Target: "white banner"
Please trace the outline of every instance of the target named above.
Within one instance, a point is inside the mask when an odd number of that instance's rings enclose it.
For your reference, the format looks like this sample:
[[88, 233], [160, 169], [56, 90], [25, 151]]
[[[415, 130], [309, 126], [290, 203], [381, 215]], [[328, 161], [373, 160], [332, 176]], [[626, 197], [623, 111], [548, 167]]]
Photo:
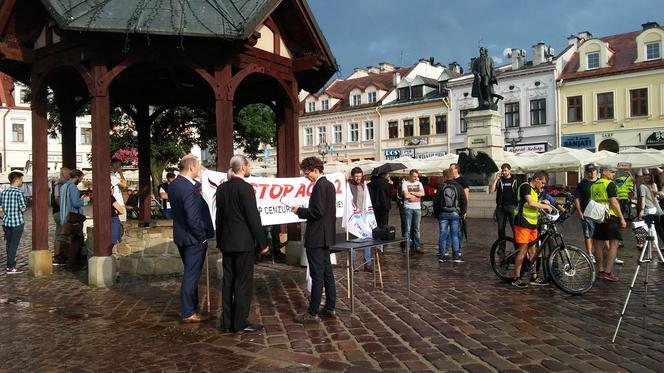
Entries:
[[[292, 203], [300, 207], [308, 207], [309, 199], [314, 183], [304, 177], [292, 178], [280, 178], [250, 177], [244, 179], [253, 186], [256, 196], [258, 209], [260, 213], [263, 226], [299, 222], [304, 221], [297, 217], [285, 203], [290, 204]], [[213, 222], [216, 220], [216, 188], [227, 180], [227, 173], [205, 170], [202, 176], [202, 194], [208, 204]], [[344, 199], [347, 188], [344, 173], [324, 175], [336, 188], [336, 217], [342, 217], [344, 210]]]
[[353, 201], [353, 197], [351, 191], [347, 188], [346, 207], [344, 210], [344, 215], [342, 221], [342, 227], [346, 229], [347, 232], [361, 238], [368, 238], [372, 237], [372, 231], [377, 225], [370, 197], [370, 193], [365, 182], [362, 187], [363, 199], [363, 206], [357, 206]]

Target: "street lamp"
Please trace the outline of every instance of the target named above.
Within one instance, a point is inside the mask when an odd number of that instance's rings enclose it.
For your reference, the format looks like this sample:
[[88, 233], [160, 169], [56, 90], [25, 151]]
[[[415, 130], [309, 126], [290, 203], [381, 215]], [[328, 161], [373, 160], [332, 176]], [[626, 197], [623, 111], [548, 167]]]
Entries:
[[323, 161], [325, 161], [325, 157], [330, 151], [330, 145], [325, 141], [327, 140], [321, 140], [323, 141], [318, 144], [318, 152], [321, 156], [323, 159]]
[[516, 144], [520, 143], [523, 139], [523, 129], [519, 127], [518, 131], [517, 132], [518, 137], [512, 138], [508, 137], [510, 136], [509, 128], [507, 126], [504, 131], [505, 141], [507, 143], [511, 144], [512, 150], [515, 151]]

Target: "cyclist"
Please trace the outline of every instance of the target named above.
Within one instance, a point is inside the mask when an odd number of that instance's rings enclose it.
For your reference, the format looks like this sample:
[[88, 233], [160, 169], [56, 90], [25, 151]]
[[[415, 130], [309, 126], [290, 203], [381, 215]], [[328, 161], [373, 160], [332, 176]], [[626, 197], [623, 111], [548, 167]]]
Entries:
[[[550, 204], [538, 202], [539, 195], [547, 181], [549, 175], [544, 171], [538, 171], [534, 175], [531, 181], [526, 183], [521, 184], [517, 192], [518, 207], [515, 211], [515, 242], [519, 249], [518, 253], [515, 260], [515, 273], [512, 285], [518, 288], [527, 288], [528, 284], [521, 279], [521, 268], [527, 252], [531, 257], [535, 255], [536, 249], [534, 241], [537, 239], [538, 231], [537, 227], [538, 221], [538, 209], [543, 209], [550, 213], [553, 208]], [[531, 246], [527, 245], [532, 242]]]

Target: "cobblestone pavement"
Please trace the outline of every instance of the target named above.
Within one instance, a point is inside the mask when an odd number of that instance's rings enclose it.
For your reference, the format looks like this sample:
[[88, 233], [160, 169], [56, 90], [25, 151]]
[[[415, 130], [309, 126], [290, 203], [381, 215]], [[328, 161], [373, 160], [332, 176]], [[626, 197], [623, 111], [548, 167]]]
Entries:
[[[218, 321], [190, 328], [177, 324], [179, 277], [122, 277], [112, 289], [91, 289], [85, 284], [86, 274], [56, 269], [53, 277], [33, 279], [25, 275], [8, 276], [0, 273], [0, 371], [238, 371], [264, 372], [326, 370], [344, 371], [468, 371], [472, 372], [549, 371], [664, 371], [664, 308], [662, 304], [662, 264], [651, 264], [647, 308], [642, 307], [644, 296], [642, 281], [638, 282], [616, 344], [609, 342], [637, 263], [631, 232], [620, 255], [627, 263], [617, 268], [618, 284], [600, 280], [590, 292], [580, 297], [569, 296], [552, 286], [517, 290], [497, 279], [489, 266], [488, 250], [496, 234], [491, 220], [471, 220], [463, 264], [437, 263], [437, 222], [432, 218], [423, 218], [423, 240], [427, 254], [412, 257], [412, 294], [406, 296], [404, 261], [399, 248], [390, 248], [382, 260], [385, 290], [373, 290], [369, 274], [361, 273], [356, 276], [356, 315], [349, 314], [344, 281], [338, 283], [339, 316], [316, 325], [301, 326], [292, 322], [293, 313], [305, 310], [304, 269], [283, 265], [257, 264], [252, 320], [266, 325], [265, 333], [239, 336], [218, 332]], [[571, 218], [566, 227], [568, 242], [580, 244], [580, 229]], [[19, 252], [19, 265], [25, 265], [30, 244], [29, 223]], [[215, 284], [212, 299], [213, 311], [219, 308], [219, 295]], [[337, 278], [344, 274], [344, 268], [336, 267]], [[5, 261], [4, 248], [0, 260]], [[397, 215], [390, 220], [398, 223]]]

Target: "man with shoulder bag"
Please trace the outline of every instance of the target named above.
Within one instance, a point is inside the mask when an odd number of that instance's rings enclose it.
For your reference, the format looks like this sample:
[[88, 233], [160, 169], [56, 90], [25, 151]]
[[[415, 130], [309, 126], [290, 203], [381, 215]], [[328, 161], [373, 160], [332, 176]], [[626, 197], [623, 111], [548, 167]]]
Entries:
[[75, 270], [76, 265], [84, 242], [83, 235], [83, 223], [86, 219], [83, 207], [91, 200], [87, 195], [81, 196], [78, 186], [83, 176], [83, 172], [77, 169], [70, 171], [70, 177], [67, 183], [63, 184], [60, 190], [60, 218], [63, 223], [63, 234], [69, 236], [69, 250], [67, 260], [67, 265], [70, 270]]

